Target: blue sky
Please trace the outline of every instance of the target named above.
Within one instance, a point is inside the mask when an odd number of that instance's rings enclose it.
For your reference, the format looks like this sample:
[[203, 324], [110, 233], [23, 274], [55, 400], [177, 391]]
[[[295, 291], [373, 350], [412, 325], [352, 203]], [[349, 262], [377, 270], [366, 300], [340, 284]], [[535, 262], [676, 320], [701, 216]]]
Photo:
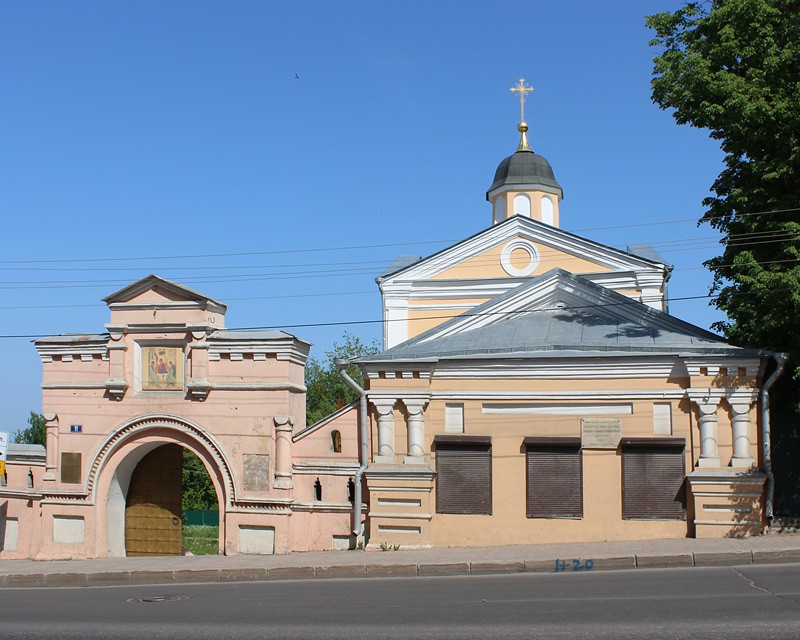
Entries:
[[[109, 315], [102, 298], [150, 272], [184, 283], [229, 305], [227, 327], [283, 327], [315, 345], [312, 354], [320, 356], [348, 329], [368, 342], [381, 335], [380, 324], [338, 325], [333, 323], [380, 319], [380, 298], [373, 278], [399, 253], [429, 254], [490, 225], [491, 214], [484, 197], [498, 163], [517, 148], [518, 100], [508, 89], [523, 75], [536, 90], [525, 106], [531, 146], [550, 161], [566, 195], [561, 205], [561, 227], [616, 247], [650, 241], [675, 268], [670, 287], [672, 313], [706, 328], [721, 316], [704, 300], [677, 300], [707, 294], [711, 279], [701, 262], [719, 252], [715, 232], [695, 225], [710, 185], [722, 167], [719, 147], [702, 131], [680, 126], [650, 102], [651, 50], [644, 16], [680, 6], [675, 1], [626, 0], [609, 5], [588, 0], [553, 2], [193, 2], [8, 2], [0, 5], [0, 201], [5, 224], [0, 239], [0, 295], [4, 337], [102, 331]], [[0, 431], [21, 429], [30, 410], [41, 410], [41, 364], [29, 338], [2, 337]]]

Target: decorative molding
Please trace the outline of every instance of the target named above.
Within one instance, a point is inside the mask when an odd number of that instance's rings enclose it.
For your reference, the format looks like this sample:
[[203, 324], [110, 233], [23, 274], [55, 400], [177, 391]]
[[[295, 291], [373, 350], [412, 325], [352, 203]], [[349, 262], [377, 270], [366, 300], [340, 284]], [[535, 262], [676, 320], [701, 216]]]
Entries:
[[340, 513], [353, 511], [353, 506], [350, 502], [296, 501], [291, 504], [291, 511], [312, 512], [335, 512]]
[[111, 398], [118, 401], [122, 400], [128, 387], [128, 385], [124, 378], [108, 378], [105, 382], [105, 387], [106, 391]]
[[[518, 238], [506, 244], [501, 251], [500, 262], [503, 269], [508, 275], [518, 277], [526, 277], [531, 275], [539, 265], [539, 255], [534, 245], [527, 240]], [[521, 250], [527, 253], [529, 257], [528, 264], [522, 268], [518, 268], [514, 267], [511, 261], [512, 253], [517, 250]]]
[[224, 354], [232, 359], [236, 358], [241, 359], [245, 355], [249, 355], [255, 358], [255, 354], [272, 355], [278, 360], [289, 361], [304, 366], [308, 357], [310, 346], [294, 337], [290, 336], [271, 338], [249, 338], [243, 335], [241, 339], [224, 339], [218, 338], [212, 333], [207, 339], [210, 361], [219, 361]]
[[293, 472], [302, 475], [316, 475], [353, 476], [360, 466], [357, 461], [347, 462], [319, 461], [311, 460], [309, 461], [302, 461], [293, 463]]
[[567, 391], [497, 391], [496, 390], [453, 390], [443, 391], [431, 390], [431, 400], [489, 400], [493, 401], [508, 400], [516, 401], [533, 400], [542, 400], [546, 401], [567, 400], [571, 401], [621, 399], [660, 400], [664, 399], [677, 400], [687, 396], [685, 389], [663, 390], [658, 389], [632, 390], [623, 389]]
[[202, 378], [190, 378], [186, 385], [187, 391], [193, 399], [200, 401], [205, 401], [212, 387], [206, 376]]
[[379, 389], [373, 391], [367, 390], [368, 401], [377, 406], [379, 404], [385, 404], [389, 402], [393, 405], [397, 400], [410, 401], [418, 400], [426, 402], [430, 400], [430, 392], [426, 390], [395, 389], [390, 390]]
[[433, 373], [433, 379], [581, 379], [658, 378], [665, 379], [670, 377], [679, 361], [679, 356], [658, 357], [662, 354], [656, 354], [646, 357], [635, 357], [620, 355], [588, 353], [583, 357], [574, 355], [558, 359], [550, 351], [547, 358], [537, 358], [533, 352], [528, 360], [523, 358], [503, 359], [503, 354], [497, 354], [496, 359], [482, 361], [474, 359], [466, 362], [449, 361], [440, 361]]
[[0, 498], [31, 500], [42, 500], [44, 495], [42, 491], [34, 489], [24, 488], [13, 488], [5, 486], [0, 486]]
[[75, 381], [71, 382], [57, 382], [41, 383], [41, 389], [81, 389], [85, 390], [96, 389], [106, 389], [106, 381]]
[[219, 471], [225, 495], [221, 497], [230, 505], [236, 501], [238, 490], [236, 478], [231, 470], [231, 466], [221, 446], [212, 435], [199, 426], [181, 417], [167, 414], [138, 416], [125, 422], [102, 441], [91, 458], [91, 462], [88, 467], [84, 484], [86, 491], [85, 495], [92, 495], [92, 501], [96, 500], [95, 487], [97, 479], [110, 458], [122, 445], [154, 430], [165, 429], [182, 433], [189, 436], [198, 446], [206, 451]]

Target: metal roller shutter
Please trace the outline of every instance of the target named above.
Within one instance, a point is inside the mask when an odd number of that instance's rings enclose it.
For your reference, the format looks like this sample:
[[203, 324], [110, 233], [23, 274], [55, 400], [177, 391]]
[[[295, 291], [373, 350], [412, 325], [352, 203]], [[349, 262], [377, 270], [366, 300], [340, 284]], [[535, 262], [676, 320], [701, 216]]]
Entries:
[[652, 441], [630, 439], [622, 444], [623, 490], [623, 519], [676, 519], [685, 520], [685, 490], [684, 441]]
[[580, 444], [535, 444], [526, 442], [527, 452], [527, 518], [581, 518], [583, 514], [582, 475], [582, 460]]
[[491, 442], [445, 442], [437, 438], [436, 445], [436, 513], [491, 515], [492, 511], [491, 459]]

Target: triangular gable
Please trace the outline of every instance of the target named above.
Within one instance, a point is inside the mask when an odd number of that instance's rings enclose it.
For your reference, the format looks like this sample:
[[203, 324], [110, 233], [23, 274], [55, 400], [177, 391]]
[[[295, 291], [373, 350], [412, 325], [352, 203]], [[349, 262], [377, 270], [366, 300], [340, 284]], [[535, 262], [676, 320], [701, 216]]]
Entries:
[[187, 301], [210, 304], [225, 310], [226, 305], [185, 286], [159, 277], [155, 275], [149, 275], [104, 298], [103, 301], [109, 305], [122, 303], [139, 302], [166, 302]]
[[596, 265], [598, 271], [637, 271], [641, 270], [664, 271], [669, 265], [598, 243], [563, 230], [523, 216], [515, 216], [417, 262], [388, 273], [379, 278], [381, 282], [391, 280], [413, 281], [431, 279], [492, 249], [516, 238], [520, 238], [544, 247], [553, 252], [559, 252]]
[[556, 348], [585, 349], [639, 349], [643, 350], [710, 349], [738, 350], [714, 334], [582, 278], [559, 269], [554, 269], [524, 284], [385, 352], [364, 358], [358, 361], [381, 360], [385, 358], [407, 358], [429, 357], [444, 353], [459, 354], [501, 352]]

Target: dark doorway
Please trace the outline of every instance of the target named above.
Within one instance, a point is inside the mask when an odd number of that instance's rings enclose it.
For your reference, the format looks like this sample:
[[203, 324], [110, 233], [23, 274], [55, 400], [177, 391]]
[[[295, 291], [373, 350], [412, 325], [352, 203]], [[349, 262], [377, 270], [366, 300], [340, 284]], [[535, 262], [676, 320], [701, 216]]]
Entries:
[[179, 445], [169, 444], [160, 446], [146, 455], [133, 471], [127, 496], [125, 514], [125, 543], [127, 556], [146, 556], [181, 555], [182, 478], [183, 450]]

